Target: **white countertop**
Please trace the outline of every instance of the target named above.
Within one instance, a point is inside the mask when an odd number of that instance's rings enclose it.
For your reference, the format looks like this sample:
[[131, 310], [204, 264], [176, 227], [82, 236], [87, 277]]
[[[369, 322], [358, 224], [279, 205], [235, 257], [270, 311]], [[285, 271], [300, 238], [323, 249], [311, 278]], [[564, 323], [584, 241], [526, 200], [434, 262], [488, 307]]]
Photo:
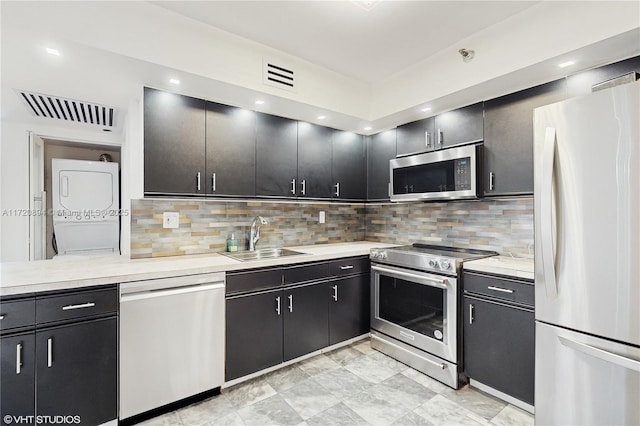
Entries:
[[0, 263], [0, 296], [6, 296], [46, 291], [61, 290], [100, 285], [158, 278], [205, 273], [220, 272], [316, 261], [369, 254], [371, 248], [393, 246], [389, 244], [365, 241], [361, 242], [289, 247], [285, 248], [305, 253], [301, 255], [256, 261], [241, 262], [220, 254], [212, 254], [140, 259], [133, 259], [123, 256], [102, 256], [98, 257], [76, 256], [60, 257], [50, 260], [27, 262], [12, 262]]
[[471, 271], [483, 272], [534, 280], [534, 263], [533, 259], [521, 258], [516, 258], [505, 256], [496, 256], [465, 262], [463, 264], [463, 269]]

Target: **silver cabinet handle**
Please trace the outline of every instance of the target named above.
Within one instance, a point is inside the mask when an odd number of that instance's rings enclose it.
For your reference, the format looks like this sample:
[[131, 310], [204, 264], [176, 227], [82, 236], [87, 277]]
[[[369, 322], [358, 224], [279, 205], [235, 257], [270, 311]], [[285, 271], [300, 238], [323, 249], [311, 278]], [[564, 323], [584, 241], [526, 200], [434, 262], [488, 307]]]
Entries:
[[489, 190], [494, 190], [494, 182], [495, 174], [494, 172], [490, 172], [489, 175]]
[[336, 192], [333, 194], [337, 197], [341, 196], [340, 195], [340, 183], [338, 182], [334, 185], [336, 189]]
[[488, 286], [487, 288], [490, 290], [506, 293], [512, 294], [514, 291], [510, 289], [506, 289], [493, 286]]
[[96, 303], [90, 302], [87, 303], [74, 305], [69, 305], [62, 307], [62, 309], [63, 311], [79, 309], [88, 308], [94, 307]]
[[352, 265], [347, 265], [343, 266], [340, 266], [340, 269], [343, 270], [349, 270], [354, 268], [354, 266]]
[[294, 179], [296, 178], [292, 179], [291, 183], [292, 187], [291, 192], [294, 196], [296, 193], [296, 179]]
[[301, 195], [306, 195], [306, 179], [303, 179], [301, 182]]
[[0, 315], [0, 320], [4, 319], [5, 317], [5, 315]]
[[473, 304], [469, 304], [469, 324], [472, 324], [474, 320], [474, 306]]
[[558, 336], [560, 343], [565, 346], [602, 360], [606, 362], [612, 363], [633, 371], [640, 372], [640, 361], [598, 348], [584, 343], [574, 341], [562, 336]]
[[215, 192], [216, 190], [216, 173], [212, 173], [212, 192]]
[[428, 149], [432, 148], [431, 147], [431, 136], [430, 132], [426, 131], [425, 134], [425, 147]]
[[52, 351], [53, 339], [51, 338], [50, 337], [47, 341], [47, 366], [48, 368], [52, 367]]
[[277, 302], [276, 311], [278, 316], [282, 315], [281, 314], [281, 299], [278, 295], [278, 297], [276, 297], [276, 304]]
[[337, 284], [332, 286], [333, 292], [333, 293], [332, 297], [334, 301], [338, 301], [338, 288]]
[[288, 306], [289, 312], [293, 312], [293, 295], [289, 295], [288, 298], [289, 302]]
[[20, 374], [21, 373], [22, 359], [22, 344], [17, 344], [16, 349], [16, 374]]
[[197, 172], [197, 176], [196, 177], [197, 183], [196, 187], [197, 191], [200, 191], [201, 189], [201, 173], [199, 172]]
[[437, 134], [437, 143], [436, 143], [438, 148], [442, 148], [443, 144], [444, 136], [443, 137], [443, 132], [439, 127]]

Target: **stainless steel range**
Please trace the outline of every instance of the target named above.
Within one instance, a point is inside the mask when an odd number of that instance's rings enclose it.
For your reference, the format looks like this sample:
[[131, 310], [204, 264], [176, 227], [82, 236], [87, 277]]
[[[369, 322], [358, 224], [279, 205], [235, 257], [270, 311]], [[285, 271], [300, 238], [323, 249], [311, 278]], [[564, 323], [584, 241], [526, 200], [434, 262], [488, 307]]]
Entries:
[[374, 348], [456, 389], [461, 382], [461, 319], [460, 303], [461, 299], [460, 279], [463, 262], [496, 255], [497, 252], [454, 248], [417, 243], [413, 245], [370, 250], [372, 292], [371, 327], [371, 343]]

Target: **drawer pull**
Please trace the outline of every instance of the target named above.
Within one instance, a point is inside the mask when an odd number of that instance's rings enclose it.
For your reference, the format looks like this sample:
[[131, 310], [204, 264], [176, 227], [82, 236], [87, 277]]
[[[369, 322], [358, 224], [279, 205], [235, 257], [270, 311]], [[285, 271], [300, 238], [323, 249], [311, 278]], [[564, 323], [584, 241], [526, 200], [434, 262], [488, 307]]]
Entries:
[[48, 368], [52, 367], [52, 338], [49, 338], [47, 341], [47, 366]]
[[340, 266], [340, 269], [343, 270], [349, 270], [354, 268], [354, 266], [352, 265], [348, 265], [344, 266]]
[[79, 309], [88, 308], [94, 307], [96, 303], [90, 302], [87, 303], [75, 305], [69, 305], [62, 307], [62, 309], [63, 311]]
[[21, 373], [22, 359], [22, 344], [18, 344], [16, 347], [16, 374], [20, 374]]
[[493, 286], [488, 286], [487, 288], [490, 290], [497, 291], [505, 293], [509, 293], [510, 294], [514, 292], [514, 291], [510, 289], [506, 289]]

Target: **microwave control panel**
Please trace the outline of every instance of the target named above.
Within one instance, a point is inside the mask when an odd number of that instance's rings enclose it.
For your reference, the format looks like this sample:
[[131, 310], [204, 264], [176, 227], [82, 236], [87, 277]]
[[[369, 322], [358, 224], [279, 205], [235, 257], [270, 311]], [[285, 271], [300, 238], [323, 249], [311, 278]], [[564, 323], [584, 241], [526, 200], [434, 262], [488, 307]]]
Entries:
[[457, 159], [454, 162], [454, 169], [455, 177], [454, 175], [455, 187], [455, 191], [467, 190], [471, 190], [471, 162], [469, 156], [465, 158]]

